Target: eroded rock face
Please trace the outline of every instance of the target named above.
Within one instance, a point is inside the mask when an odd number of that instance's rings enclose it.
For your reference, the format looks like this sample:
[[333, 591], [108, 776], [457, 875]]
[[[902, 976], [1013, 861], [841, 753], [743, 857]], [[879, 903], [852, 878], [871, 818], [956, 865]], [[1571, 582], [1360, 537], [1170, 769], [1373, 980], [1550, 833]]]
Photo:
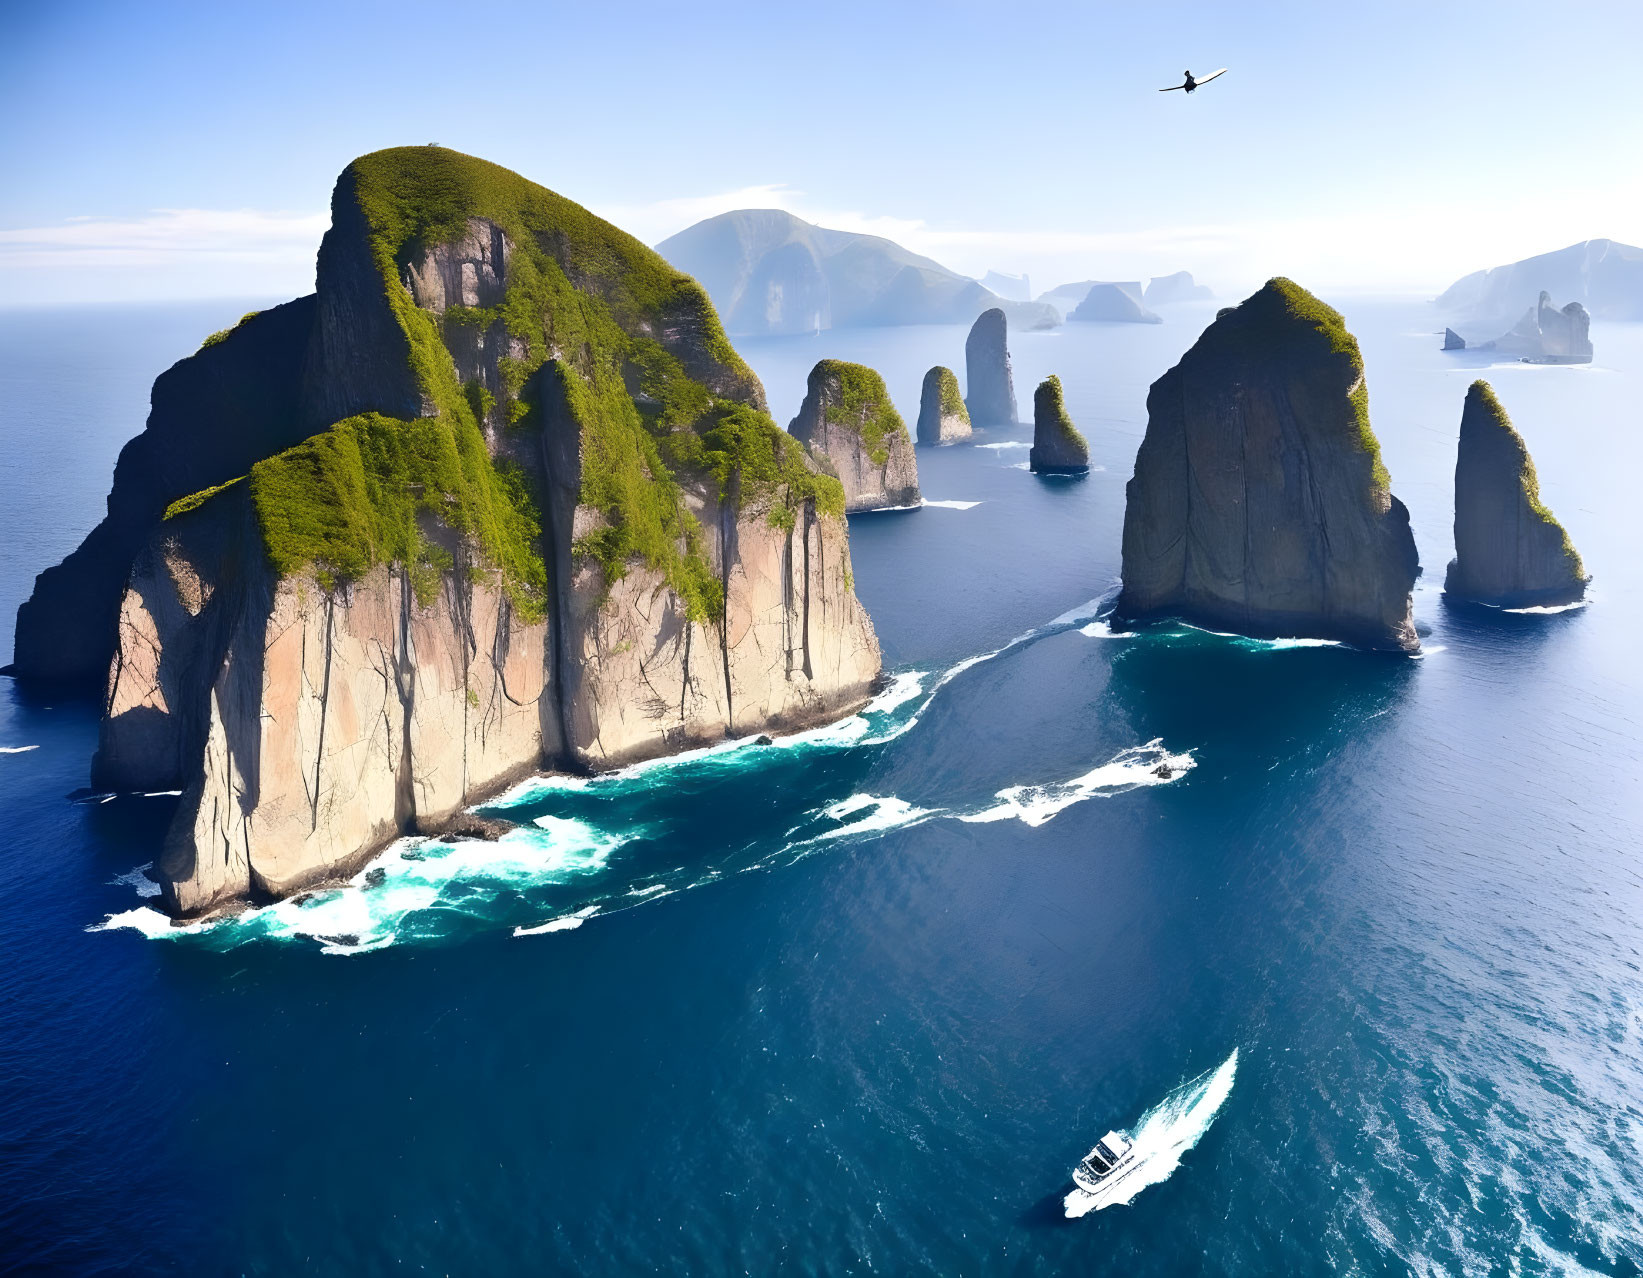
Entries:
[[[446, 523], [453, 497], [417, 509], [426, 549], [414, 567], [382, 561], [345, 579], [317, 565], [279, 572], [257, 477], [151, 511], [112, 586], [106, 711], [93, 771], [100, 787], [184, 791], [155, 873], [168, 909], [187, 916], [346, 874], [399, 834], [443, 831], [460, 810], [539, 767], [603, 768], [740, 733], [807, 727], [865, 702], [881, 666], [872, 624], [854, 595], [839, 488], [764, 413], [763, 387], [726, 344], [704, 296], [687, 280], [636, 319], [635, 360], [591, 382], [595, 350], [583, 340], [509, 390], [502, 357], [527, 353], [482, 312], [507, 298], [517, 244], [495, 223], [471, 217], [457, 237], [419, 253], [396, 281], [376, 276], [352, 166], [338, 186], [336, 219], [321, 251], [320, 296], [300, 304], [286, 362], [269, 361], [252, 321], [221, 344], [254, 367], [206, 408], [268, 383], [274, 407], [310, 414], [374, 404], [407, 414], [404, 430], [441, 384], [418, 383], [405, 335], [422, 325], [441, 338], [452, 365], [441, 376], [471, 403], [493, 382], [499, 390], [483, 443], [535, 493], [547, 594], [527, 608], [478, 535]], [[606, 450], [623, 438], [600, 412], [659, 412], [654, 369], [674, 379], [663, 392], [706, 405], [708, 426], [733, 409], [747, 448], [726, 470], [678, 470], [678, 551], [715, 584], [685, 601], [678, 574], [634, 554], [615, 571], [589, 547], [623, 509], [590, 477], [596, 429]], [[584, 304], [542, 316], [550, 352], [560, 331], [600, 336], [578, 326], [623, 280], [590, 278]], [[180, 410], [165, 442], [180, 451], [220, 430], [220, 418]], [[276, 433], [238, 440], [246, 468], [289, 446]], [[648, 251], [608, 227], [604, 260]], [[422, 149], [390, 153], [389, 167], [418, 163]], [[145, 491], [148, 503], [181, 495], [156, 481]], [[413, 322], [392, 308], [407, 299], [422, 312]], [[334, 360], [347, 362], [327, 383], [315, 382]], [[540, 209], [559, 197], [531, 187]], [[585, 260], [558, 244], [573, 268]]]
[[1124, 620], [1177, 615], [1218, 629], [1265, 637], [1313, 635], [1396, 652], [1417, 650], [1410, 596], [1419, 565], [1405, 507], [1392, 493], [1369, 422], [1361, 356], [1340, 315], [1288, 280], [1274, 279], [1237, 308], [1226, 309], [1175, 367], [1153, 384], [1148, 399], [1149, 422], [1127, 490], [1121, 593], [1115, 615]]
[[1029, 456], [1029, 465], [1032, 472], [1042, 474], [1083, 474], [1089, 470], [1089, 451], [1087, 441], [1074, 426], [1064, 405], [1062, 387], [1058, 376], [1052, 375], [1036, 388], [1034, 398], [1034, 440]]
[[1007, 339], [1007, 320], [1002, 310], [995, 308], [983, 312], [973, 324], [966, 340], [966, 404], [972, 424], [982, 427], [1014, 424], [1018, 419], [1011, 363]]
[[1502, 607], [1557, 606], [1583, 599], [1588, 579], [1581, 560], [1563, 527], [1540, 500], [1537, 475], [1526, 446], [1487, 382], [1479, 380], [1470, 386], [1463, 411], [1455, 476], [1455, 558], [1449, 565], [1445, 586], [1448, 595]]
[[1444, 333], [1443, 350], [1464, 350], [1467, 346], [1466, 340], [1450, 328], [1446, 327]]
[[919, 445], [937, 445], [970, 438], [972, 434], [971, 422], [954, 373], [948, 368], [937, 366], [929, 370], [922, 383], [920, 409], [917, 426], [917, 437]]
[[1529, 308], [1513, 329], [1479, 349], [1494, 349], [1538, 363], [1589, 363], [1594, 352], [1589, 337], [1590, 316], [1578, 302], [1571, 302], [1560, 310], [1552, 304], [1549, 294], [1543, 291], [1536, 306]]
[[848, 512], [914, 506], [920, 503], [916, 458], [910, 436], [878, 373], [862, 365], [824, 359], [811, 370], [804, 402], [788, 429], [790, 434], [827, 461], [844, 486]]
[[1162, 318], [1137, 301], [1131, 294], [1115, 284], [1099, 283], [1094, 285], [1068, 317], [1069, 322], [1163, 323]]

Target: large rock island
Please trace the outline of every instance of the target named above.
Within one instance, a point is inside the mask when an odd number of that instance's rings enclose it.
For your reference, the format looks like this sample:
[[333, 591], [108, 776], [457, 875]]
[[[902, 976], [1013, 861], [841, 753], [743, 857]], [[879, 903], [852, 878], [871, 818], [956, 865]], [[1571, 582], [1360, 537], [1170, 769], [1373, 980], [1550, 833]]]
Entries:
[[19, 614], [17, 674], [108, 681], [95, 780], [103, 787], [183, 791], [154, 873], [167, 909], [187, 916], [348, 872], [400, 833], [431, 830], [509, 780], [544, 766], [596, 769], [737, 733], [815, 723], [862, 703], [880, 669], [877, 639], [852, 589], [842, 486], [768, 416], [762, 386], [728, 343], [705, 293], [645, 246], [576, 205], [495, 165], [430, 146], [365, 155], [341, 174], [317, 267], [317, 294], [244, 321], [160, 378], [148, 429], [122, 452], [106, 522], [40, 583]]
[[1036, 388], [1034, 396], [1034, 439], [1029, 455], [1029, 468], [1033, 473], [1064, 475], [1085, 474], [1089, 469], [1089, 451], [1087, 441], [1074, 425], [1064, 405], [1062, 385], [1058, 376], [1052, 374]]
[[920, 445], [944, 444], [970, 438], [973, 432], [970, 418], [954, 373], [946, 367], [936, 366], [928, 371], [922, 383], [920, 409], [917, 425], [917, 440]]
[[1581, 559], [1561, 524], [1540, 500], [1537, 474], [1527, 448], [1489, 384], [1479, 379], [1469, 388], [1462, 415], [1455, 479], [1455, 559], [1449, 564], [1444, 591], [1451, 596], [1506, 608], [1566, 605], [1583, 599], [1588, 580]]
[[1216, 319], [1175, 367], [1153, 384], [1148, 397], [1149, 422], [1127, 490], [1122, 557], [1122, 589], [1114, 615], [1127, 622], [1168, 615], [1257, 637], [1310, 636], [1342, 640], [1370, 648], [1415, 652], [1419, 647], [1411, 616], [1411, 592], [1419, 567], [1406, 509], [1393, 494], [1370, 423], [1361, 354], [1340, 315], [1294, 283], [1280, 277]]
[[1085, 296], [1067, 317], [1070, 322], [1147, 323], [1163, 323], [1162, 318], [1150, 310], [1126, 290], [1114, 283], [1098, 283], [1093, 285]]
[[880, 374], [862, 365], [832, 359], [819, 361], [809, 375], [806, 398], [789, 426], [789, 434], [819, 455], [842, 483], [846, 510], [855, 512], [919, 506], [920, 502], [915, 451], [903, 419], [894, 407]]
[[973, 324], [966, 339], [966, 404], [969, 417], [974, 425], [983, 427], [1015, 424], [1019, 418], [1013, 383], [1013, 372], [1008, 346], [1008, 323], [1003, 310], [995, 308], [982, 313]]

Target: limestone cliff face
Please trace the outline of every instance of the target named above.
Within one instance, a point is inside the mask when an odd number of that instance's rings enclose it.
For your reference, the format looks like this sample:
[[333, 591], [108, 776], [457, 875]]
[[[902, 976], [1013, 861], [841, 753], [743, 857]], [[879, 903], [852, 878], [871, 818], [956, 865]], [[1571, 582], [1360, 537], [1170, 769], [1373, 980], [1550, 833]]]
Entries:
[[880, 375], [863, 365], [825, 359], [814, 366], [808, 380], [806, 398], [788, 428], [791, 435], [827, 461], [844, 486], [847, 511], [916, 506], [920, 501], [916, 456], [904, 422], [892, 404]]
[[1064, 404], [1062, 387], [1058, 376], [1051, 375], [1036, 388], [1034, 398], [1034, 441], [1029, 454], [1029, 465], [1032, 472], [1043, 474], [1082, 474], [1089, 470], [1089, 451], [1087, 441], [1073, 424]]
[[1148, 399], [1149, 422], [1127, 490], [1121, 594], [1115, 612], [1122, 620], [1173, 615], [1250, 635], [1333, 637], [1371, 648], [1412, 651], [1419, 648], [1411, 617], [1411, 591], [1419, 566], [1406, 509], [1393, 494], [1370, 425], [1361, 356], [1340, 315], [1288, 280], [1275, 279], [1239, 306], [1225, 310], [1174, 368], [1153, 384]]
[[954, 373], [946, 367], [938, 366], [930, 369], [923, 380], [917, 430], [917, 440], [920, 445], [937, 445], [970, 438], [972, 434], [971, 422]]
[[983, 312], [973, 324], [966, 340], [967, 409], [972, 423], [982, 427], [1014, 424], [1018, 419], [1011, 363], [1007, 339], [1007, 320], [1002, 310], [995, 308]]
[[[847, 712], [867, 698], [881, 666], [873, 627], [853, 593], [842, 489], [821, 463], [768, 419], [761, 385], [730, 348], [703, 293], [633, 239], [507, 171], [435, 148], [404, 148], [356, 160], [339, 182], [334, 223], [321, 251], [318, 298], [305, 299], [284, 365], [259, 359], [254, 320], [222, 341], [311, 421], [331, 410], [349, 414], [294, 444], [280, 436], [243, 440], [242, 478], [199, 469], [214, 485], [187, 496], [150, 484], [146, 537], [134, 537], [102, 606], [111, 614], [106, 710], [93, 772], [100, 787], [183, 790], [156, 872], [168, 909], [191, 915], [346, 873], [394, 836], [433, 829], [518, 776], [543, 767], [602, 768], [734, 734], [799, 727]], [[211, 415], [178, 412], [168, 443], [181, 452], [221, 428]], [[230, 406], [256, 379], [221, 386]]]
[[1470, 386], [1463, 411], [1455, 478], [1455, 558], [1449, 565], [1445, 586], [1448, 595], [1503, 607], [1555, 606], [1583, 599], [1588, 579], [1581, 560], [1563, 527], [1540, 501], [1537, 474], [1526, 447], [1488, 383], [1480, 380]]

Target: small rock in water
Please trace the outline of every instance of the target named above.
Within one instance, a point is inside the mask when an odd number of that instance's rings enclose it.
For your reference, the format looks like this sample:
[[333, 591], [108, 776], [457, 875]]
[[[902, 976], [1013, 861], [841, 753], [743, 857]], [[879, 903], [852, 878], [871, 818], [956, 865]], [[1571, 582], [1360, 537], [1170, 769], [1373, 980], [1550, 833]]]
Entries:
[[513, 827], [509, 822], [472, 813], [460, 813], [444, 825], [439, 834], [440, 842], [454, 843], [464, 839], [495, 841]]
[[382, 867], [377, 867], [368, 871], [364, 878], [364, 887], [373, 888], [381, 886], [386, 881], [386, 870]]
[[769, 735], [760, 735], [751, 743], [757, 746], [768, 746], [773, 744], [773, 738]]
[[1161, 763], [1153, 769], [1153, 775], [1166, 780], [1170, 779], [1174, 776], [1174, 771], [1168, 763]]

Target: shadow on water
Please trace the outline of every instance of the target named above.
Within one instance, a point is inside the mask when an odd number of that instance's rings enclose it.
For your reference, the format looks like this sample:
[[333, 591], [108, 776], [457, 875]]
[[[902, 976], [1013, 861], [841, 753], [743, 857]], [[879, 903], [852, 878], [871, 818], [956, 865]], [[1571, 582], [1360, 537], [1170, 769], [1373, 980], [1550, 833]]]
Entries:
[[1069, 1227], [1078, 1222], [1066, 1216], [1064, 1200], [1074, 1187], [1071, 1181], [1066, 1181], [1060, 1189], [1036, 1201], [1017, 1217], [1016, 1223], [1023, 1228], [1030, 1230], [1045, 1230]]
[[1276, 759], [1331, 748], [1368, 721], [1390, 713], [1407, 697], [1418, 675], [1418, 661], [1339, 646], [1281, 647], [1270, 642], [1218, 635], [1171, 623], [1159, 623], [1124, 641], [1113, 661], [1109, 691], [1118, 709], [1150, 736], [1246, 767], [1258, 760], [1270, 765]]

